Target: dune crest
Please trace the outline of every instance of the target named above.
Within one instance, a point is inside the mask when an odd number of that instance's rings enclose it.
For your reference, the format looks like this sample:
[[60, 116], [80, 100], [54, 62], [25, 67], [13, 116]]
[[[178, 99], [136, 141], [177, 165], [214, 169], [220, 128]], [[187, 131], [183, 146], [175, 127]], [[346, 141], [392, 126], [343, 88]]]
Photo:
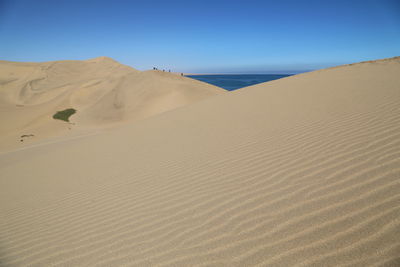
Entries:
[[90, 59], [84, 61], [89, 62], [96, 62], [94, 63], [104, 62], [104, 61], [117, 63], [119, 64], [118, 62], [111, 58], [106, 56], [102, 56], [94, 58]]
[[[0, 262], [6, 266], [251, 266], [399, 266], [400, 244], [400, 65], [398, 59], [370, 64], [360, 64], [302, 74], [250, 87], [199, 102], [103, 133], [58, 142], [0, 155]], [[135, 76], [136, 82], [148, 80], [148, 75], [166, 75], [149, 72]]]
[[[171, 74], [151, 75], [145, 72], [141, 72], [107, 57], [100, 57], [83, 61], [71, 60], [37, 63], [23, 63], [0, 61], [0, 118], [2, 122], [0, 126], [0, 134], [3, 138], [0, 142], [0, 150], [18, 148], [28, 143], [45, 139], [51, 136], [55, 137], [73, 133], [79, 134], [91, 127], [100, 128], [117, 123], [129, 122], [141, 119], [225, 92], [221, 89], [205, 83], [199, 83], [190, 79]], [[52, 116], [57, 112], [69, 108], [77, 110], [76, 114], [72, 116], [70, 124], [54, 120]], [[35, 138], [24, 140], [19, 138], [25, 134], [34, 134]]]

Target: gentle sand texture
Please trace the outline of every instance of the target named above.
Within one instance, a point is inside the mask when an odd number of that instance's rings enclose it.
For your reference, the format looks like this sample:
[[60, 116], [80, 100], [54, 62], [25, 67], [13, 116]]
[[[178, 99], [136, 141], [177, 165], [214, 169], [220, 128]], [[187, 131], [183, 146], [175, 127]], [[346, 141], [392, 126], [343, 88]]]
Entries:
[[[178, 75], [159, 71], [140, 72], [106, 57], [101, 57], [84, 61], [59, 61], [40, 63], [23, 63], [0, 61], [0, 127], [0, 151], [11, 150], [35, 143], [51, 137], [70, 136], [80, 135], [120, 123], [132, 122], [185, 105], [225, 92], [223, 89]], [[70, 118], [71, 124], [51, 118], [56, 112], [73, 107], [78, 112]], [[26, 134], [30, 137], [20, 138]]]
[[297, 75], [224, 94], [102, 133], [50, 143], [0, 155], [0, 265], [5, 266], [317, 266], [400, 266], [400, 59], [395, 59], [346, 66]]

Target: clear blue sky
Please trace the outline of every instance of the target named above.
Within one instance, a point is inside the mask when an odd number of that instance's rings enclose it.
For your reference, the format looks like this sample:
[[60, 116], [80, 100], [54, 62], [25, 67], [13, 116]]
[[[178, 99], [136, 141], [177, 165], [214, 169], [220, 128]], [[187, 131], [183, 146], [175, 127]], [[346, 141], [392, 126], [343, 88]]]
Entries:
[[66, 59], [86, 59], [99, 56], [109, 56], [123, 63], [142, 70], [155, 66], [181, 72], [214, 73], [265, 73], [301, 71], [360, 61], [396, 56], [400, 56], [400, 0], [329, 0], [307, 1], [281, 0], [271, 1], [199, 0], [193, 1], [155, 0], [125, 1], [111, 0], [107, 1], [61, 0], [0, 0], [0, 59], [15, 61], [46, 61]]

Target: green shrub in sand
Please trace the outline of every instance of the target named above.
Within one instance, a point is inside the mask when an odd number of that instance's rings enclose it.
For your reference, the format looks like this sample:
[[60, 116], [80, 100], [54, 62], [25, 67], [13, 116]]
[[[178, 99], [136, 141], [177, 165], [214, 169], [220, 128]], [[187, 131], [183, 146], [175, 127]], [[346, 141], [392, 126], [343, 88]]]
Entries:
[[69, 117], [75, 113], [76, 113], [76, 110], [72, 108], [68, 108], [70, 109], [64, 109], [66, 110], [59, 111], [55, 114], [53, 116], [54, 119], [63, 120], [67, 122], [69, 122]]

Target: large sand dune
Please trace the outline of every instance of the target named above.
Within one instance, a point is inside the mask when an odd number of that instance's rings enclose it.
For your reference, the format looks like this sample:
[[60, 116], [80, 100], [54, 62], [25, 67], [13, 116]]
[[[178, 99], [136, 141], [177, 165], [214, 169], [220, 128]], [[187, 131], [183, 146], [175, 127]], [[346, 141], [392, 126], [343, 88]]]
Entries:
[[[118, 123], [138, 120], [182, 106], [224, 92], [224, 90], [217, 87], [173, 74], [156, 71], [140, 72], [106, 57], [101, 57], [85, 61], [59, 61], [40, 63], [23, 63], [0, 61], [0, 134], [2, 138], [0, 142], [0, 150], [11, 150], [49, 138], [67, 135], [79, 135], [97, 128], [102, 128]], [[78, 111], [70, 118], [71, 124], [51, 118], [57, 111], [73, 108]], [[30, 138], [20, 140], [23, 135], [34, 135]]]
[[345, 66], [298, 75], [220, 95], [131, 124], [93, 135], [50, 143], [0, 155], [0, 263], [4, 266], [284, 266], [400, 266], [400, 59], [386, 60]]

